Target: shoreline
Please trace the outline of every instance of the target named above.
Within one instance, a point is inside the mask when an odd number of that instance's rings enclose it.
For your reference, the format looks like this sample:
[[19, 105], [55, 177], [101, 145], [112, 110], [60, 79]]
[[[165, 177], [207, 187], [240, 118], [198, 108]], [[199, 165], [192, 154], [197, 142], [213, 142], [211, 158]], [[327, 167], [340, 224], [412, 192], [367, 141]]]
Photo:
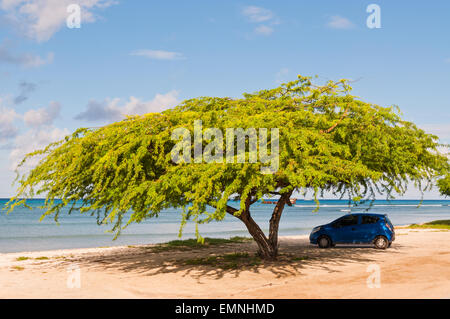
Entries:
[[[83, 248], [0, 254], [0, 282], [3, 288], [0, 292], [0, 298], [232, 298], [419, 298], [450, 298], [450, 231], [446, 230], [396, 228], [396, 240], [388, 250], [379, 250], [366, 246], [347, 245], [329, 249], [321, 249], [309, 244], [308, 236], [280, 236], [280, 259], [276, 262], [262, 262], [235, 268], [225, 268], [212, 264], [198, 262], [211, 260], [215, 256], [228, 255], [252, 257], [256, 251], [256, 243], [248, 241], [193, 249], [154, 250], [155, 244], [96, 248]], [[369, 265], [379, 265], [381, 277], [381, 287], [372, 289], [367, 286]], [[68, 283], [72, 269], [79, 269], [81, 288], [69, 288]]]
[[[146, 247], [161, 245], [166, 244], [171, 241], [167, 241], [163, 242], [147, 244], [124, 244], [108, 246], [85, 247], [67, 248], [50, 249], [32, 250], [26, 250], [7, 252], [0, 252], [0, 256], [4, 255], [13, 254], [23, 254], [44, 253], [51, 254], [54, 252], [78, 251], [88, 250], [105, 249], [115, 249], [126, 248], [130, 246], [134, 246], [139, 247], [139, 246]], [[280, 239], [285, 238], [303, 238], [301, 237], [308, 238], [310, 234], [303, 234], [301, 235], [291, 235], [279, 236]], [[400, 229], [404, 229], [414, 224], [404, 224], [406, 225], [400, 225], [394, 226], [394, 230]], [[178, 238], [173, 240], [179, 240], [194, 239], [196, 238], [187, 237], [185, 238]], [[214, 238], [219, 238], [221, 239], [226, 237], [211, 237]], [[246, 233], [246, 237], [251, 235], [247, 234]]]
[[[149, 219], [140, 224], [131, 225], [116, 241], [112, 240], [114, 235], [109, 232], [112, 226], [108, 225], [97, 226], [94, 218], [87, 214], [73, 214], [69, 216], [62, 212], [60, 218], [60, 223], [57, 227], [50, 215], [42, 221], [38, 222], [42, 212], [38, 209], [39, 203], [35, 203], [30, 205], [36, 208], [31, 211], [19, 207], [14, 213], [7, 215], [0, 213], [0, 254], [9, 253], [85, 248], [114, 247], [155, 243], [162, 243], [173, 240], [178, 240], [178, 234], [181, 223], [181, 216], [177, 209], [168, 209], [156, 219]], [[342, 212], [336, 207], [346, 200], [332, 200], [332, 204], [323, 203], [320, 213], [312, 213], [313, 208], [287, 207], [280, 224], [280, 236], [289, 235], [308, 235], [314, 226], [327, 223], [348, 213]], [[436, 207], [432, 205], [416, 209], [420, 201], [416, 200], [410, 203], [413, 207], [372, 207], [372, 213], [388, 214], [394, 225], [404, 225], [431, 221], [435, 219], [449, 219], [449, 207]], [[249, 236], [243, 224], [232, 216], [228, 216], [220, 223], [212, 223], [200, 226], [200, 232], [203, 236], [222, 238], [230, 236]], [[268, 223], [274, 205], [258, 205], [255, 210], [254, 215], [263, 231], [268, 232]], [[195, 223], [187, 223], [182, 239], [195, 238]], [[428, 205], [438, 203], [446, 206], [450, 201], [428, 201]], [[405, 200], [394, 200], [391, 204], [403, 204]], [[387, 205], [388, 201], [383, 200], [375, 203]]]
[[[167, 244], [169, 241], [164, 242], [147, 244], [134, 244], [120, 245], [106, 246], [88, 247], [66, 248], [57, 249], [39, 250], [25, 250], [14, 252], [3, 252], [5, 253], [0, 252], [0, 256], [4, 255], [19, 254], [28, 254], [41, 253], [54, 254], [58, 252], [63, 253], [69, 251], [79, 252], [88, 251], [92, 250], [93, 251], [100, 249], [122, 249], [127, 248], [131, 246], [140, 247], [150, 247]], [[287, 239], [292, 238], [296, 239], [305, 238], [309, 238], [309, 234], [303, 234], [301, 235], [293, 235], [279, 236], [280, 240], [283, 239]], [[395, 230], [400, 229], [406, 229], [413, 224], [406, 224], [404, 225], [393, 226]], [[175, 240], [181, 240], [192, 239], [190, 238], [184, 238], [180, 239]], [[213, 238], [217, 238], [221, 239], [225, 237], [211, 237]]]
[[[155, 243], [145, 244], [134, 244], [111, 246], [88, 247], [70, 248], [55, 249], [43, 250], [38, 250], [11, 252], [0, 253], [0, 256], [23, 254], [24, 255], [46, 254], [53, 255], [60, 253], [66, 253], [73, 252], [84, 253], [95, 252], [99, 250], [99, 249], [107, 251], [108, 250], [115, 250], [126, 249], [131, 247], [136, 248], [148, 248], [155, 247], [160, 245], [164, 245], [170, 242], [170, 241], [166, 242]], [[309, 238], [309, 235], [292, 235], [290, 236], [279, 236], [279, 240], [286, 239], [300, 239]], [[225, 239], [222, 237], [210, 237], [217, 239]], [[183, 238], [181, 240], [196, 239], [194, 238]], [[245, 238], [251, 239], [251, 237], [247, 237]]]

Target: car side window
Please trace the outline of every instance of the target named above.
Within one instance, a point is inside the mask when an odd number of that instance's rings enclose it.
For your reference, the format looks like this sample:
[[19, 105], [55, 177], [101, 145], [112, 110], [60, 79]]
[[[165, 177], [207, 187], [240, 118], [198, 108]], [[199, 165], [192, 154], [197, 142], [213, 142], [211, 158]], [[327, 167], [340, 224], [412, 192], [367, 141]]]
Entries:
[[333, 227], [338, 228], [355, 225], [359, 224], [358, 223], [358, 216], [353, 215], [349, 215], [342, 218], [333, 223]]
[[340, 219], [338, 220], [337, 220], [332, 223], [332, 227], [334, 228], [338, 228], [341, 227], [340, 224], [341, 219]]
[[362, 224], [373, 224], [378, 222], [379, 218], [374, 216], [362, 216]]

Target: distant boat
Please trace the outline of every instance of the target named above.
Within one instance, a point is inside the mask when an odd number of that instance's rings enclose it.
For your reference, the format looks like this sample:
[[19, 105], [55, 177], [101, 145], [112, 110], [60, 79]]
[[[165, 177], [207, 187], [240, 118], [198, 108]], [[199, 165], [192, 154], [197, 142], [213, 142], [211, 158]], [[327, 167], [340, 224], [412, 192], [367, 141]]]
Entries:
[[264, 204], [277, 204], [278, 200], [264, 199], [262, 199], [261, 203]]
[[[262, 199], [261, 203], [264, 204], [277, 204], [278, 202], [278, 200], [276, 199]], [[290, 202], [291, 204], [295, 204], [297, 200], [296, 198], [290, 198]]]

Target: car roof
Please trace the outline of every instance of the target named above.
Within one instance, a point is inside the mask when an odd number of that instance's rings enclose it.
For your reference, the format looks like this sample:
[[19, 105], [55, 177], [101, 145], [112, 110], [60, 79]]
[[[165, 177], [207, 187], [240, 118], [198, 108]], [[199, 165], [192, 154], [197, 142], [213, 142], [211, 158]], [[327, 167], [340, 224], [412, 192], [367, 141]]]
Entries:
[[356, 216], [362, 215], [360, 216], [372, 216], [383, 217], [387, 215], [388, 214], [384, 214], [370, 213], [351, 213], [349, 214], [343, 216], [353, 215]]

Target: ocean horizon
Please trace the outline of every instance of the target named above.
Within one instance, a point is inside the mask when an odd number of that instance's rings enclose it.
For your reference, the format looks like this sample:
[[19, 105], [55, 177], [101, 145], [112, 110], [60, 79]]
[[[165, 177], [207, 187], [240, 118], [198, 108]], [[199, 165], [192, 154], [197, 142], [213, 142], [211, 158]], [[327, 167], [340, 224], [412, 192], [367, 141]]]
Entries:
[[[89, 211], [83, 214], [76, 211], [68, 215], [69, 208], [63, 208], [56, 224], [52, 216], [47, 216], [39, 223], [43, 211], [37, 207], [43, 204], [44, 199], [33, 199], [28, 202], [33, 209], [19, 207], [13, 212], [9, 214], [3, 208], [9, 199], [0, 199], [0, 253], [52, 250], [60, 249], [84, 248], [161, 243], [178, 239], [181, 220], [181, 209], [167, 209], [159, 213], [159, 217], [146, 220], [138, 224], [132, 224], [122, 231], [118, 239], [113, 240], [114, 234], [109, 232], [111, 225], [97, 225], [96, 216], [91, 216]], [[320, 211], [313, 212], [316, 206], [314, 200], [304, 200], [300, 199], [292, 206], [286, 206], [280, 222], [279, 236], [307, 235], [313, 227], [327, 223], [347, 213], [365, 211], [367, 204], [356, 207], [349, 207], [347, 200], [320, 199]], [[442, 219], [450, 219], [450, 200], [423, 200], [400, 199], [391, 201], [383, 200], [376, 200], [369, 212], [387, 214], [395, 226], [426, 222]], [[201, 236], [206, 237], [227, 238], [235, 236], [250, 236], [242, 222], [228, 214], [223, 221], [213, 221], [207, 224], [198, 225]], [[251, 214], [264, 232], [268, 231], [269, 220], [274, 205], [258, 203], [252, 205]], [[195, 224], [188, 221], [183, 231], [182, 239], [195, 238]], [[229, 205], [238, 207], [240, 202], [230, 201]]]

